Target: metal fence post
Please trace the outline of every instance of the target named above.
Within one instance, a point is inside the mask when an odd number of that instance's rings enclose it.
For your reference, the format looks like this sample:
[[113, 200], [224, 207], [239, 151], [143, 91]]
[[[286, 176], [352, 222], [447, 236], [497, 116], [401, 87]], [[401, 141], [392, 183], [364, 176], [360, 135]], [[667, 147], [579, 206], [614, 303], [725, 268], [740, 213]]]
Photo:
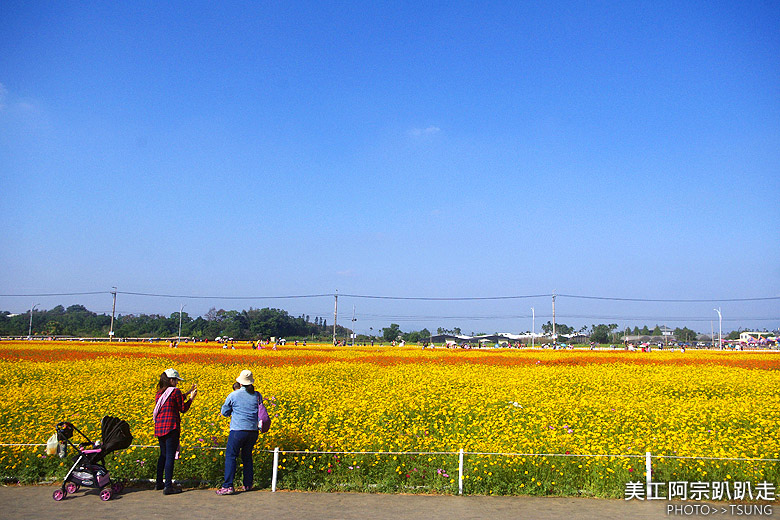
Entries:
[[459, 451], [459, 472], [458, 487], [458, 491], [459, 495], [463, 495], [463, 479], [464, 481], [463, 471], [464, 451], [462, 447]]
[[645, 458], [646, 478], [647, 492], [649, 492], [651, 486], [652, 478], [651, 452], [647, 451]]
[[277, 479], [277, 474], [279, 459], [279, 449], [277, 446], [274, 450], [273, 463], [272, 476], [271, 491], [274, 492], [276, 491]]

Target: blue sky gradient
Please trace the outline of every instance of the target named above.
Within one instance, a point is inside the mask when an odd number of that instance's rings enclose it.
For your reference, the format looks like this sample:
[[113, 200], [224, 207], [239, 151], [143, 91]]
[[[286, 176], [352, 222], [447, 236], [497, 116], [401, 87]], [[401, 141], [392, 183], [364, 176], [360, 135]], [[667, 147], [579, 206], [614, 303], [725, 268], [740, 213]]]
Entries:
[[[327, 293], [444, 297], [564, 294], [656, 299], [726, 299], [780, 296], [780, 5], [776, 2], [608, 2], [378, 3], [236, 2], [36, 3], [9, 1], [0, 5], [0, 266], [0, 295], [112, 290], [198, 296], [270, 296]], [[484, 332], [530, 330], [530, 306], [549, 316], [550, 297], [525, 300], [449, 303], [342, 299], [340, 323], [350, 319], [355, 304], [360, 332], [403, 321], [402, 330], [455, 326]], [[560, 321], [577, 326], [598, 323], [687, 325], [704, 331], [720, 305], [729, 327], [780, 327], [780, 300], [690, 304], [609, 302], [560, 298]], [[216, 308], [276, 307], [333, 320], [332, 299], [230, 301], [126, 296], [118, 298], [118, 312], [171, 314], [184, 302], [191, 316]], [[99, 312], [110, 312], [110, 295], [36, 298], [0, 296], [0, 309], [23, 312], [39, 300], [43, 308], [80, 302]]]

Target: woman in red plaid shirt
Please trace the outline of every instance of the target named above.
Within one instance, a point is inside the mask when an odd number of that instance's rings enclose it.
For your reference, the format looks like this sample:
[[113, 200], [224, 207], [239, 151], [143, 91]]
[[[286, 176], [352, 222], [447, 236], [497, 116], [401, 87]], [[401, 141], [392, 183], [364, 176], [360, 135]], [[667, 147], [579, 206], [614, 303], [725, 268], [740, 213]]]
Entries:
[[155, 434], [158, 438], [160, 446], [160, 455], [158, 459], [156, 489], [162, 489], [165, 495], [180, 493], [182, 488], [172, 486], [172, 480], [174, 461], [178, 454], [181, 422], [179, 413], [184, 413], [189, 410], [197, 393], [197, 388], [194, 384], [184, 395], [177, 387], [178, 383], [183, 380], [175, 369], [170, 368], [161, 374], [156, 395], [156, 404], [153, 415], [155, 426]]

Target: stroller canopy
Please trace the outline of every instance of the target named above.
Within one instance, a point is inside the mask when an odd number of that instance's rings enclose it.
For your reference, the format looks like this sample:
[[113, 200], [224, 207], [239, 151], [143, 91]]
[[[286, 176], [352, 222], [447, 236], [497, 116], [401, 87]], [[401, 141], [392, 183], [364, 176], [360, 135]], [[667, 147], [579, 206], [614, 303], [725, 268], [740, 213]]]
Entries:
[[132, 442], [133, 438], [130, 432], [129, 424], [125, 421], [112, 416], [104, 416], [101, 422], [101, 438], [102, 442], [101, 449], [101, 456], [115, 451], [129, 447]]

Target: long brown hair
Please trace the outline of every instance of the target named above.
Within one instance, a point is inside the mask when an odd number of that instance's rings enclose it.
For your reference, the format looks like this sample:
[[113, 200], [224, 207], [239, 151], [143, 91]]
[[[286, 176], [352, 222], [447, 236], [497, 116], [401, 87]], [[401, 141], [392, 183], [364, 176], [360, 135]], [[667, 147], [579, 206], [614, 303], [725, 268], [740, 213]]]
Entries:
[[170, 387], [174, 385], [170, 382], [172, 381], [167, 375], [164, 371], [160, 377], [160, 379], [158, 383], [157, 388], [158, 391], [168, 389], [166, 388]]

